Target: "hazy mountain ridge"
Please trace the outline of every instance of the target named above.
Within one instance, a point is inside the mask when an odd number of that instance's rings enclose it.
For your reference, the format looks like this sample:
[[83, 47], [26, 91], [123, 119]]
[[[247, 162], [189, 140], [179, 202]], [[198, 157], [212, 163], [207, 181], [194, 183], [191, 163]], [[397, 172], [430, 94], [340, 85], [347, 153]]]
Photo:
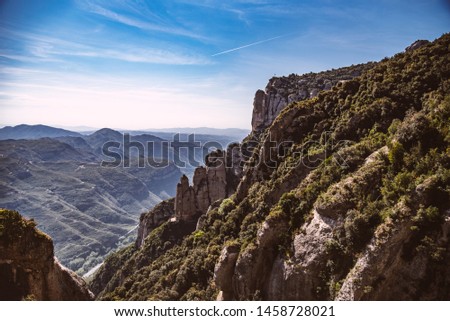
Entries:
[[[130, 300], [152, 299], [159, 300], [261, 299], [274, 300], [387, 300], [450, 299], [450, 244], [447, 236], [450, 231], [450, 158], [449, 151], [450, 83], [450, 35], [446, 34], [430, 44], [424, 43], [376, 64], [357, 78], [343, 82], [311, 99], [287, 105], [266, 129], [260, 132], [255, 131], [243, 142], [257, 141], [255, 152], [245, 166], [236, 192], [224, 200], [216, 200], [200, 218], [191, 234], [170, 240], [160, 238], [180, 223], [198, 219], [198, 194], [206, 192], [194, 178], [194, 186], [186, 186], [185, 178], [177, 187], [187, 197], [175, 201], [175, 221], [165, 223], [150, 231], [144, 241], [109, 257], [91, 284], [99, 299]], [[275, 143], [292, 142], [283, 153], [274, 158], [269, 151]], [[149, 226], [144, 217], [142, 228]], [[148, 218], [156, 217], [157, 213], [149, 213]]]
[[11, 139], [35, 139], [47, 137], [51, 138], [55, 137], [66, 136], [82, 136], [82, 134], [76, 132], [48, 126], [44, 125], [29, 125], [21, 124], [23, 125], [11, 126], [7, 126], [0, 129], [0, 140]]
[[[82, 152], [93, 153], [101, 160], [114, 161], [104, 153], [103, 146], [107, 143], [115, 142], [120, 144], [119, 148], [111, 147], [110, 151], [121, 157], [118, 161], [123, 161], [125, 141], [130, 142], [129, 155], [136, 163], [139, 157], [144, 158], [148, 157], [159, 162], [162, 158], [171, 161], [179, 160], [177, 164], [181, 171], [189, 177], [192, 178], [195, 167], [203, 163], [206, 155], [202, 147], [206, 146], [223, 149], [231, 143], [240, 141], [248, 134], [247, 130], [231, 128], [227, 129], [217, 129], [205, 127], [197, 128], [178, 128], [162, 129], [154, 131], [119, 130], [104, 128], [88, 133], [74, 133], [63, 129], [40, 125], [20, 125], [13, 127], [8, 126], [0, 129], [0, 138], [18, 140], [26, 138], [36, 140], [44, 138], [52, 138], [69, 145]], [[194, 151], [193, 164], [189, 159], [188, 148]], [[136, 144], [143, 146], [143, 153], [136, 148]], [[181, 148], [173, 147], [177, 145]]]
[[175, 134], [194, 134], [204, 140], [205, 136], [225, 139], [228, 141], [240, 141], [247, 136], [250, 130], [235, 128], [226, 128], [194, 127], [170, 128], [151, 129], [143, 130], [111, 129], [110, 128], [94, 129], [80, 127], [76, 130], [72, 130], [43, 125], [32, 125], [23, 124], [14, 126], [5, 126], [0, 129], [0, 140], [9, 139], [37, 139], [46, 137], [50, 138], [65, 137], [86, 137], [94, 134], [108, 136], [118, 134], [128, 133], [134, 136], [145, 135], [150, 135], [168, 140], [172, 139]]
[[145, 133], [151, 133], [157, 136], [161, 137], [165, 134], [169, 133], [173, 133], [190, 134], [214, 136], [225, 137], [229, 137], [235, 140], [240, 141], [247, 136], [250, 131], [245, 129], [235, 128], [222, 128], [200, 127], [183, 127], [179, 128], [174, 128], [152, 129], [146, 130], [138, 132]]

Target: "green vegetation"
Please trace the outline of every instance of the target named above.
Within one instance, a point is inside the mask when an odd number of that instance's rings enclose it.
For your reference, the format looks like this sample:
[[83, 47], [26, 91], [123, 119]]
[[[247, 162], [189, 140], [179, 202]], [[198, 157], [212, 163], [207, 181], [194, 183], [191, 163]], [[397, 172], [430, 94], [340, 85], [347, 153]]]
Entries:
[[[302, 225], [311, 220], [315, 210], [325, 218], [340, 219], [343, 223], [333, 230], [332, 239], [325, 244], [327, 258], [317, 270], [318, 282], [314, 296], [318, 299], [332, 299], [341, 288], [344, 279], [382, 224], [386, 229], [404, 222], [410, 224], [411, 237], [402, 249], [402, 257], [406, 260], [418, 255], [424, 255], [435, 263], [430, 275], [441, 269], [445, 261], [444, 249], [437, 240], [445, 212], [450, 208], [450, 65], [449, 61], [450, 35], [445, 35], [433, 43], [411, 52], [398, 54], [372, 66], [361, 77], [341, 83], [328, 92], [321, 92], [317, 98], [289, 105], [261, 136], [260, 148], [270, 134], [279, 141], [294, 141], [293, 147], [284, 155], [279, 157], [277, 169], [261, 165], [247, 168], [239, 192], [208, 212], [201, 230], [188, 232], [165, 245], [164, 230], [175, 228], [176, 224], [166, 224], [153, 231], [148, 237], [143, 248], [135, 251], [107, 285], [99, 299], [202, 300], [215, 298], [218, 291], [213, 281], [214, 268], [224, 244], [240, 245], [240, 251], [271, 267], [276, 256], [288, 260], [292, 257], [294, 237], [302, 232]], [[287, 227], [285, 232], [272, 238], [269, 248], [260, 249], [258, 235], [264, 222]], [[258, 276], [260, 283], [245, 279], [252, 293], [239, 299], [265, 298], [264, 282], [268, 272], [263, 268]], [[364, 288], [364, 295], [372, 295], [376, 289], [370, 285]], [[304, 149], [310, 141], [320, 141], [320, 146]], [[249, 163], [257, 164], [257, 157], [266, 157], [263, 153], [255, 156]], [[324, 137], [324, 132], [329, 133], [329, 142]]]
[[6, 245], [11, 244], [24, 237], [28, 233], [33, 233], [38, 239], [42, 239], [47, 241], [51, 241], [50, 237], [42, 232], [35, 228], [37, 223], [32, 219], [28, 220], [22, 217], [17, 211], [13, 211], [4, 209], [0, 209], [0, 242]]

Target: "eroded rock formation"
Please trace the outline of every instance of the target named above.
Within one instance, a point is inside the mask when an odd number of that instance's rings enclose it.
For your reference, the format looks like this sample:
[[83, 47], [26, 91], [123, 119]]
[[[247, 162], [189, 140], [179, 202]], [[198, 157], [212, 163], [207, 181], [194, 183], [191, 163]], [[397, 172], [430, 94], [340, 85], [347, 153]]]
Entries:
[[189, 185], [189, 180], [187, 176], [183, 175], [180, 180], [180, 183], [177, 184], [176, 194], [175, 201], [175, 214], [178, 219], [186, 221], [194, 219], [197, 215], [197, 209], [195, 199], [196, 199], [193, 187]]
[[138, 235], [135, 243], [137, 247], [141, 247], [143, 244], [146, 237], [151, 231], [165, 222], [169, 219], [174, 216], [175, 212], [174, 207], [174, 198], [171, 198], [160, 203], [151, 210], [149, 212], [141, 214], [138, 230]]
[[177, 191], [175, 201], [175, 215], [177, 219], [184, 220], [193, 220], [206, 213], [209, 207], [215, 202], [230, 196], [235, 191], [240, 179], [242, 175], [242, 165], [240, 164], [241, 158], [239, 147], [235, 145], [228, 148], [227, 152], [219, 150], [211, 152], [207, 157], [205, 167], [200, 167], [196, 168], [193, 178], [193, 186], [189, 186], [189, 180], [184, 174], [177, 186]]

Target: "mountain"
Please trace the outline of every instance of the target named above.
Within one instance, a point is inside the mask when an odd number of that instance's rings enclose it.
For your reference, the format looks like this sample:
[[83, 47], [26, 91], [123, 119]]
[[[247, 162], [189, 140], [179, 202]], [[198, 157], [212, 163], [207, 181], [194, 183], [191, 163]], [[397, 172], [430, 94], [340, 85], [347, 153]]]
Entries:
[[93, 296], [82, 279], [72, 272], [61, 266], [54, 255], [53, 244], [51, 238], [37, 229], [34, 221], [25, 219], [17, 212], [0, 209], [0, 300], [92, 300]]
[[80, 133], [52, 127], [43, 125], [25, 125], [23, 124], [12, 127], [8, 126], [0, 128], [0, 140], [11, 139], [35, 139], [47, 137], [51, 138], [55, 137], [66, 136], [72, 136], [76, 137], [78, 136], [82, 136]]
[[0, 207], [17, 210], [26, 217], [35, 219], [39, 228], [52, 237], [55, 243], [55, 253], [64, 265], [82, 275], [101, 262], [108, 253], [130, 242], [135, 235], [140, 213], [145, 212], [164, 199], [174, 196], [176, 183], [182, 174], [176, 166], [169, 162], [167, 166], [158, 168], [147, 166], [138, 168], [136, 159], [132, 159], [129, 167], [108, 165], [102, 166], [101, 144], [112, 139], [122, 139], [123, 135], [112, 130], [102, 130], [89, 136], [81, 137], [70, 136], [27, 140], [0, 140]]
[[[395, 56], [368, 65], [316, 74], [272, 78], [265, 90], [256, 92], [251, 134], [240, 144], [232, 145], [225, 151], [213, 151], [205, 161], [205, 167], [196, 168], [192, 182], [184, 175], [178, 184], [175, 199], [159, 205], [141, 216], [138, 239], [135, 243], [108, 257], [91, 282], [90, 287], [99, 300], [423, 300], [450, 300], [450, 189], [450, 33], [431, 43], [422, 42]], [[325, 88], [319, 78], [330, 80], [332, 85]], [[353, 76], [339, 81], [340, 73]], [[305, 87], [309, 95], [303, 95]]]
[[[3, 158], [25, 159], [32, 162], [36, 162], [63, 161], [68, 162], [72, 161], [85, 162], [93, 162], [99, 159], [87, 146], [80, 142], [80, 146], [88, 148], [87, 150], [79, 149], [72, 147], [72, 146], [57, 139], [45, 138], [39, 138], [41, 139], [29, 140], [12, 140], [12, 139], [0, 141], [0, 153]], [[69, 137], [71, 140], [76, 139], [82, 139], [77, 137]]]

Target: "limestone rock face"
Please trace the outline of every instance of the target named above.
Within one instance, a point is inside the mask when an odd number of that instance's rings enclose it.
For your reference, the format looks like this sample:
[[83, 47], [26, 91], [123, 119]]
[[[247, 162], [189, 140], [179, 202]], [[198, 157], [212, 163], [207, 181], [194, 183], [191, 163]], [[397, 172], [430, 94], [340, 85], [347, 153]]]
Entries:
[[196, 198], [196, 203], [197, 207], [201, 213], [206, 213], [208, 208], [211, 203], [209, 192], [208, 178], [207, 169], [204, 167], [197, 167], [194, 173], [193, 180], [193, 185], [194, 191]]
[[337, 224], [343, 224], [330, 218], [324, 217], [315, 211], [313, 218], [310, 222], [303, 227], [302, 232], [296, 236], [293, 243], [294, 249], [294, 257], [290, 260], [283, 260], [280, 256], [276, 259], [273, 265], [268, 282], [267, 295], [267, 300], [294, 300], [300, 298], [303, 300], [313, 300], [317, 299], [316, 289], [320, 282], [319, 272], [326, 263], [325, 257], [327, 257], [326, 251], [327, 251], [326, 245], [333, 237], [333, 230]]
[[189, 186], [189, 179], [184, 174], [181, 178], [180, 183], [177, 184], [175, 203], [175, 214], [178, 219], [186, 221], [191, 220], [197, 215], [197, 210], [195, 202], [195, 195], [193, 187]]
[[233, 290], [232, 281], [234, 270], [235, 265], [239, 254], [239, 245], [230, 245], [223, 248], [221, 254], [217, 263], [214, 270], [214, 280], [216, 284], [221, 290], [220, 298], [223, 300], [233, 300]]
[[189, 182], [187, 177], [183, 176], [177, 187], [177, 191], [175, 201], [175, 216], [181, 220], [192, 220], [207, 212], [208, 208], [215, 202], [230, 196], [236, 189], [242, 175], [241, 157], [239, 148], [234, 148], [230, 147], [226, 152], [219, 150], [210, 153], [206, 159], [206, 167], [200, 167], [196, 168], [193, 178], [193, 186], [189, 186]]
[[169, 219], [175, 214], [174, 207], [174, 198], [171, 198], [160, 203], [148, 212], [141, 215], [138, 230], [138, 235], [135, 243], [138, 248], [142, 246], [146, 237], [151, 231], [165, 222]]
[[280, 240], [287, 230], [287, 224], [283, 220], [267, 219], [259, 229], [255, 246], [248, 246], [244, 251], [240, 253], [236, 263], [233, 278], [233, 296], [237, 299], [241, 300], [256, 299], [262, 299], [253, 297], [256, 290], [266, 287], [265, 283], [271, 272], [273, 262], [275, 258], [278, 244]]
[[406, 52], [413, 51], [421, 47], [430, 43], [430, 41], [426, 40], [417, 40], [405, 49]]
[[371, 68], [374, 65], [370, 63], [353, 66], [352, 68], [344, 68], [313, 74], [298, 75], [292, 74], [287, 77], [272, 77], [264, 90], [256, 90], [253, 104], [252, 125], [252, 131], [256, 132], [260, 132], [267, 128], [288, 104], [315, 97], [323, 90], [329, 90], [341, 81], [349, 80], [359, 76], [364, 71]]
[[42, 300], [93, 300], [93, 295], [88, 289], [84, 281], [73, 272], [60, 265], [54, 255], [53, 242], [48, 236], [36, 229], [34, 221], [27, 221], [17, 212], [5, 210], [0, 210], [0, 300], [21, 300], [25, 299]]
[[208, 183], [209, 199], [213, 202], [217, 200], [225, 198], [227, 195], [227, 181], [226, 176], [225, 157], [225, 153], [222, 151], [218, 151], [207, 156], [207, 177]]
[[[450, 270], [449, 264], [442, 264], [444, 269], [436, 269], [437, 262], [424, 253], [419, 253], [411, 258], [405, 257], [405, 246], [411, 239], [411, 220], [402, 219], [396, 222], [389, 220], [377, 228], [374, 238], [354, 266], [343, 282], [342, 286], [335, 299], [340, 300], [417, 300], [419, 296], [417, 289], [422, 291], [420, 298], [426, 300], [432, 300], [437, 297], [448, 297], [448, 277]], [[448, 263], [449, 246], [448, 237], [450, 230], [450, 211], [447, 211], [441, 234], [436, 243], [442, 246], [443, 253], [448, 253], [439, 259]], [[399, 213], [409, 211], [407, 205], [401, 202], [396, 206]], [[424, 282], [432, 270], [434, 278], [429, 278], [428, 282]], [[383, 280], [377, 277], [382, 270]]]
[[[292, 300], [300, 298], [304, 300], [317, 300], [317, 289], [322, 287], [320, 271], [326, 270], [327, 263], [330, 258], [330, 244], [333, 244], [334, 233], [345, 224], [344, 218], [348, 210], [354, 206], [352, 202], [355, 198], [356, 193], [368, 191], [380, 179], [384, 163], [381, 159], [371, 155], [361, 168], [352, 175], [337, 184], [331, 186], [323, 198], [318, 200], [312, 212], [312, 219], [304, 224], [299, 232], [295, 237], [293, 242], [294, 256], [289, 260], [283, 260], [279, 258], [275, 261], [269, 278], [267, 290], [267, 299], [272, 300], [278, 299], [285, 300]], [[386, 148], [382, 148], [374, 154], [387, 153]]]
[[267, 111], [266, 101], [267, 95], [264, 91], [260, 89], [256, 91], [253, 104], [252, 125], [252, 130], [258, 130], [261, 126], [262, 128], [263, 124], [267, 122]]

